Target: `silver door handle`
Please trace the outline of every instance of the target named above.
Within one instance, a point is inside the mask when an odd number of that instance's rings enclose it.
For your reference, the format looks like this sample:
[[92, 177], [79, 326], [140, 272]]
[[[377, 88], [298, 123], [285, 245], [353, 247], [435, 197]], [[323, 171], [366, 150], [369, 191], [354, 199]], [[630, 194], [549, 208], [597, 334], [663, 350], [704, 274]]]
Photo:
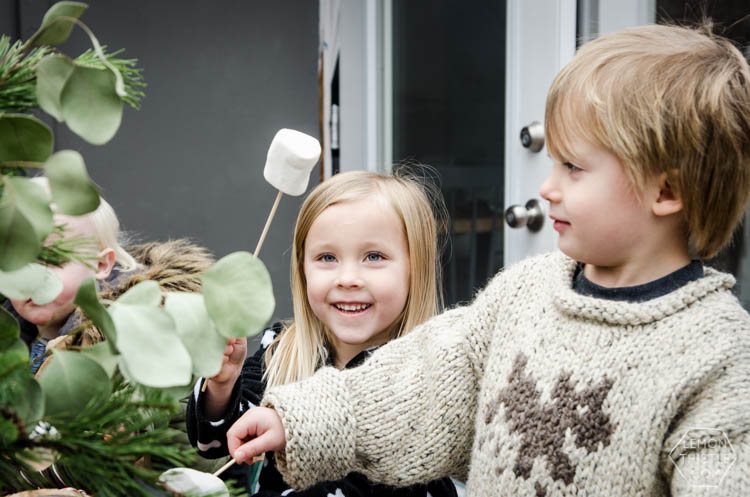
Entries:
[[530, 231], [535, 232], [539, 231], [543, 226], [545, 218], [545, 214], [539, 200], [532, 199], [527, 202], [525, 206], [515, 205], [508, 207], [505, 212], [505, 218], [508, 225], [512, 228], [519, 228], [526, 226]]
[[545, 141], [544, 130], [544, 125], [536, 120], [528, 125], [523, 127], [520, 133], [520, 139], [522, 146], [533, 152], [539, 152], [543, 149]]

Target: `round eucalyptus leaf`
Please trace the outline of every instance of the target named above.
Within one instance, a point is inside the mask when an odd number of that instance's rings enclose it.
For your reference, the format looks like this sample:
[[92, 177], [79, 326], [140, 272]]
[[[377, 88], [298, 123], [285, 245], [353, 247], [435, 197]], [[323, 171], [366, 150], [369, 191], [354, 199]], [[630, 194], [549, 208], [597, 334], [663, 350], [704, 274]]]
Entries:
[[53, 135], [51, 129], [38, 119], [32, 116], [23, 114], [0, 114], [0, 162], [44, 162], [51, 154], [53, 150]]
[[170, 315], [162, 308], [145, 305], [122, 304], [119, 299], [108, 308], [118, 332], [117, 348], [121, 354], [120, 362], [125, 364], [128, 372], [137, 382], [147, 386], [160, 387], [180, 386], [189, 383], [191, 379], [192, 363], [188, 352], [178, 336], [174, 321]]
[[221, 368], [224, 350], [228, 340], [218, 333], [206, 310], [202, 295], [192, 293], [168, 293], [164, 308], [171, 315], [175, 322], [179, 336], [190, 354], [193, 365], [193, 373], [198, 376], [209, 377], [216, 375]]
[[108, 396], [111, 390], [110, 382], [106, 372], [96, 361], [78, 352], [55, 350], [49, 362], [41, 373], [39, 379], [45, 399], [45, 416], [72, 418], [85, 406], [91, 401], [104, 401]]
[[[20, 368], [24, 372], [28, 372], [29, 353], [25, 343], [20, 339], [18, 322], [8, 311], [0, 306], [0, 378], [6, 377], [10, 373], [15, 370]], [[0, 381], [0, 391], [6, 383]]]
[[9, 201], [8, 208], [12, 210], [12, 217], [22, 216], [31, 224], [37, 236], [39, 243], [43, 242], [54, 229], [54, 223], [52, 211], [50, 207], [50, 200], [44, 188], [30, 179], [23, 177], [3, 177], [4, 187], [3, 198]]
[[59, 295], [63, 288], [62, 282], [56, 274], [48, 268], [39, 264], [32, 263], [22, 267], [21, 269], [9, 272], [0, 271], [0, 293], [9, 298], [18, 300], [31, 298], [34, 303], [38, 305], [43, 305], [53, 301]]
[[31, 376], [30, 370], [25, 368], [3, 378], [3, 398], [11, 399], [9, 403], [11, 407], [24, 422], [28, 430], [32, 430], [36, 423], [41, 419], [44, 414], [44, 409], [45, 405], [43, 393], [40, 385], [36, 379]]
[[69, 128], [88, 142], [97, 145], [101, 145], [108, 142], [116, 133], [120, 125], [122, 117], [122, 102], [115, 89], [116, 79], [113, 73], [108, 69], [93, 68], [76, 65], [63, 88], [61, 95], [61, 101], [63, 117]]
[[18, 322], [4, 307], [0, 306], [0, 351], [4, 350], [12, 345], [20, 337], [19, 333], [20, 331]]
[[105, 341], [96, 344], [92, 346], [81, 348], [79, 353], [83, 354], [97, 362], [106, 372], [109, 378], [111, 379], [116, 369], [121, 356], [113, 352], [109, 344]]
[[62, 110], [60, 100], [60, 96], [63, 88], [74, 68], [73, 62], [68, 58], [61, 54], [52, 54], [44, 57], [37, 65], [36, 70], [37, 81], [36, 88], [36, 94], [39, 105], [43, 110], [55, 118], [60, 123], [63, 119]]
[[118, 298], [116, 302], [119, 304], [137, 305], [150, 306], [160, 306], [162, 298], [158, 283], [152, 280], [148, 280], [139, 283], [131, 288]]
[[88, 278], [82, 283], [77, 292], [74, 302], [104, 335], [107, 339], [106, 343], [111, 348], [115, 347], [117, 335], [116, 329], [111, 317], [104, 306], [99, 302], [96, 284], [93, 278]]
[[29, 361], [29, 353], [25, 343], [19, 337], [7, 347], [0, 352], [0, 378], [2, 378], [19, 368], [27, 368]]
[[99, 206], [100, 200], [97, 188], [89, 179], [83, 158], [77, 151], [69, 150], [63, 150], [52, 155], [45, 163], [45, 175], [49, 181], [52, 197], [58, 213], [77, 216], [91, 212]]
[[41, 26], [29, 41], [34, 45], [58, 45], [67, 40], [74, 26], [74, 21], [65, 18], [71, 18], [78, 19], [88, 7], [85, 3], [69, 1], [61, 1], [56, 3], [45, 13]]
[[41, 246], [34, 228], [25, 217], [19, 215], [13, 207], [9, 205], [10, 201], [7, 196], [1, 196], [0, 201], [0, 269], [7, 271], [15, 270], [35, 260]]
[[275, 306], [270, 275], [262, 261], [248, 252], [235, 252], [224, 257], [215, 263], [202, 277], [202, 289], [207, 310], [220, 334], [227, 338], [239, 338], [252, 336], [260, 332], [271, 317]]

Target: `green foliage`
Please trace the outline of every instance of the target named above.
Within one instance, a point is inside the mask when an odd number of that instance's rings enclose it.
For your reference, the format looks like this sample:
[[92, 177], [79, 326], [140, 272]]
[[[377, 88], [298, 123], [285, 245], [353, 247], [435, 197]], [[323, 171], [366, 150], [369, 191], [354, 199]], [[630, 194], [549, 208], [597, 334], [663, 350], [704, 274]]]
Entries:
[[51, 129], [35, 117], [23, 114], [0, 114], [0, 162], [6, 165], [22, 167], [37, 167], [51, 155], [53, 147], [53, 138]]
[[177, 333], [190, 354], [193, 366], [192, 373], [198, 376], [209, 377], [216, 375], [222, 366], [223, 352], [226, 346], [226, 338], [218, 333], [214, 324], [210, 319], [202, 296], [197, 294], [179, 293], [169, 293], [165, 301], [165, 309], [172, 317], [176, 325]]
[[202, 289], [209, 315], [216, 325], [218, 331], [225, 337], [245, 337], [257, 334], [271, 317], [275, 304], [271, 287], [271, 278], [265, 266], [260, 259], [247, 252], [236, 252], [226, 256], [214, 264], [202, 277]]
[[55, 4], [46, 12], [41, 25], [37, 31], [29, 40], [26, 44], [33, 45], [58, 45], [66, 41], [74, 26], [74, 22], [81, 16], [88, 6], [84, 3], [68, 1], [60, 1]]
[[122, 102], [115, 89], [116, 81], [115, 77], [110, 70], [76, 66], [70, 74], [60, 96], [61, 110], [65, 121], [71, 130], [90, 143], [97, 145], [102, 145], [108, 142], [115, 134], [119, 128], [122, 117]]
[[24, 299], [31, 298], [33, 302], [39, 305], [43, 305], [53, 301], [62, 289], [62, 282], [48, 267], [37, 264], [28, 264], [19, 269], [11, 272], [6, 272], [0, 271], [0, 294], [12, 299]]
[[3, 194], [0, 198], [0, 270], [7, 271], [13, 271], [34, 260], [39, 252], [41, 243], [54, 229], [52, 213], [46, 193], [41, 186], [21, 177], [2, 177], [4, 186]]
[[56, 153], [49, 158], [45, 165], [45, 174], [49, 181], [52, 199], [56, 206], [58, 213], [76, 216], [85, 214], [94, 210], [99, 206], [100, 201], [98, 191], [90, 180], [82, 157], [77, 151], [65, 150]]
[[0, 113], [24, 112], [37, 107], [36, 88], [36, 65], [46, 56], [53, 51], [48, 47], [35, 47], [31, 49], [25, 48], [20, 40], [10, 43], [10, 37], [3, 35], [0, 39]]
[[[156, 282], [140, 282], [114, 302], [101, 302], [94, 279], [85, 280], [74, 300], [87, 317], [71, 334], [96, 325], [107, 341], [84, 349], [56, 350], [36, 381], [30, 372], [28, 347], [19, 337], [19, 325], [9, 313], [0, 309], [0, 494], [29, 487], [19, 475], [20, 468], [43, 486], [52, 484], [29, 466], [54, 462], [67, 484], [102, 496], [149, 495], [161, 471], [188, 463], [193, 452], [176, 443], [166, 421], [176, 410], [175, 400], [188, 394], [193, 375], [210, 376], [219, 371], [227, 337], [246, 337], [258, 332], [271, 316], [274, 306], [270, 275], [261, 261], [248, 253], [234, 253], [222, 259], [202, 278], [205, 298], [198, 294], [164, 293]], [[72, 149], [54, 152], [52, 130], [27, 112], [40, 108], [92, 144], [104, 144], [116, 134], [121, 123], [123, 102], [137, 109], [145, 87], [136, 59], [121, 59], [122, 49], [108, 54], [88, 27], [79, 20], [88, 5], [65, 1], [53, 5], [32, 37], [24, 43], [0, 36], [0, 297], [33, 298], [37, 304], [52, 301], [61, 289], [60, 280], [43, 264], [60, 266], [72, 260], [88, 264], [97, 259], [98, 247], [92, 239], [68, 236], [65, 225], [56, 227], [46, 190], [25, 176], [27, 168], [41, 169], [49, 181], [51, 198], [58, 214], [83, 215], [99, 206], [99, 192], [88, 175], [83, 158]], [[72, 59], [50, 47], [64, 42], [76, 26], [87, 33], [93, 48]]]
[[110, 394], [110, 385], [109, 378], [105, 370], [94, 360], [81, 353], [60, 350], [56, 350], [51, 359], [47, 363], [39, 379], [44, 395], [47, 410], [56, 417], [75, 417], [81, 407], [90, 403], [101, 402]]
[[56, 457], [56, 464], [67, 485], [83, 489], [98, 496], [154, 496], [146, 485], [155, 483], [162, 472], [171, 467], [188, 465], [194, 456], [194, 451], [175, 444], [176, 431], [169, 427], [168, 419], [178, 411], [177, 404], [157, 389], [141, 390], [119, 379], [114, 380], [113, 392], [104, 403], [92, 402], [82, 406], [76, 418], [49, 419], [54, 427], [47, 435], [31, 438], [21, 435], [17, 442], [4, 450], [0, 462], [0, 494], [28, 488], [19, 475], [19, 469], [23, 467], [28, 474], [36, 474], [28, 467], [28, 459], [43, 450], [52, 450]]

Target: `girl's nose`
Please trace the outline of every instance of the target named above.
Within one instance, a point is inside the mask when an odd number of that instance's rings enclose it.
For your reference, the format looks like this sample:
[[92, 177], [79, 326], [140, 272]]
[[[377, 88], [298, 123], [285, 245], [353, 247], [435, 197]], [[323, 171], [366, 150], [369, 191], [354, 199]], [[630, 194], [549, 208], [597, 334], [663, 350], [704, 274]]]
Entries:
[[358, 270], [350, 265], [343, 264], [336, 279], [336, 286], [343, 288], [357, 288], [363, 286], [363, 282], [360, 274]]

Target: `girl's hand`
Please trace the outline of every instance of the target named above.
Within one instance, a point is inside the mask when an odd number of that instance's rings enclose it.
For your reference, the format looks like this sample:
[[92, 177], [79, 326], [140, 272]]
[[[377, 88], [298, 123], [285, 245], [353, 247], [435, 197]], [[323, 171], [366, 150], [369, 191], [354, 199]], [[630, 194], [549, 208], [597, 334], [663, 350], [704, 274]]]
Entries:
[[286, 443], [284, 429], [280, 418], [274, 409], [257, 407], [249, 410], [233, 424], [227, 433], [227, 444], [230, 453], [237, 463], [252, 462], [257, 456], [261, 456], [266, 452], [284, 450]]
[[233, 386], [236, 380], [240, 375], [247, 351], [247, 338], [229, 338], [223, 356], [221, 369], [218, 374], [210, 378], [211, 382], [218, 384], [224, 384], [228, 383]]
[[206, 394], [203, 411], [207, 418], [212, 421], [218, 420], [223, 418], [227, 407], [229, 403], [234, 386], [241, 373], [247, 350], [247, 338], [229, 338], [225, 349], [221, 368], [218, 374], [213, 377], [206, 379]]

